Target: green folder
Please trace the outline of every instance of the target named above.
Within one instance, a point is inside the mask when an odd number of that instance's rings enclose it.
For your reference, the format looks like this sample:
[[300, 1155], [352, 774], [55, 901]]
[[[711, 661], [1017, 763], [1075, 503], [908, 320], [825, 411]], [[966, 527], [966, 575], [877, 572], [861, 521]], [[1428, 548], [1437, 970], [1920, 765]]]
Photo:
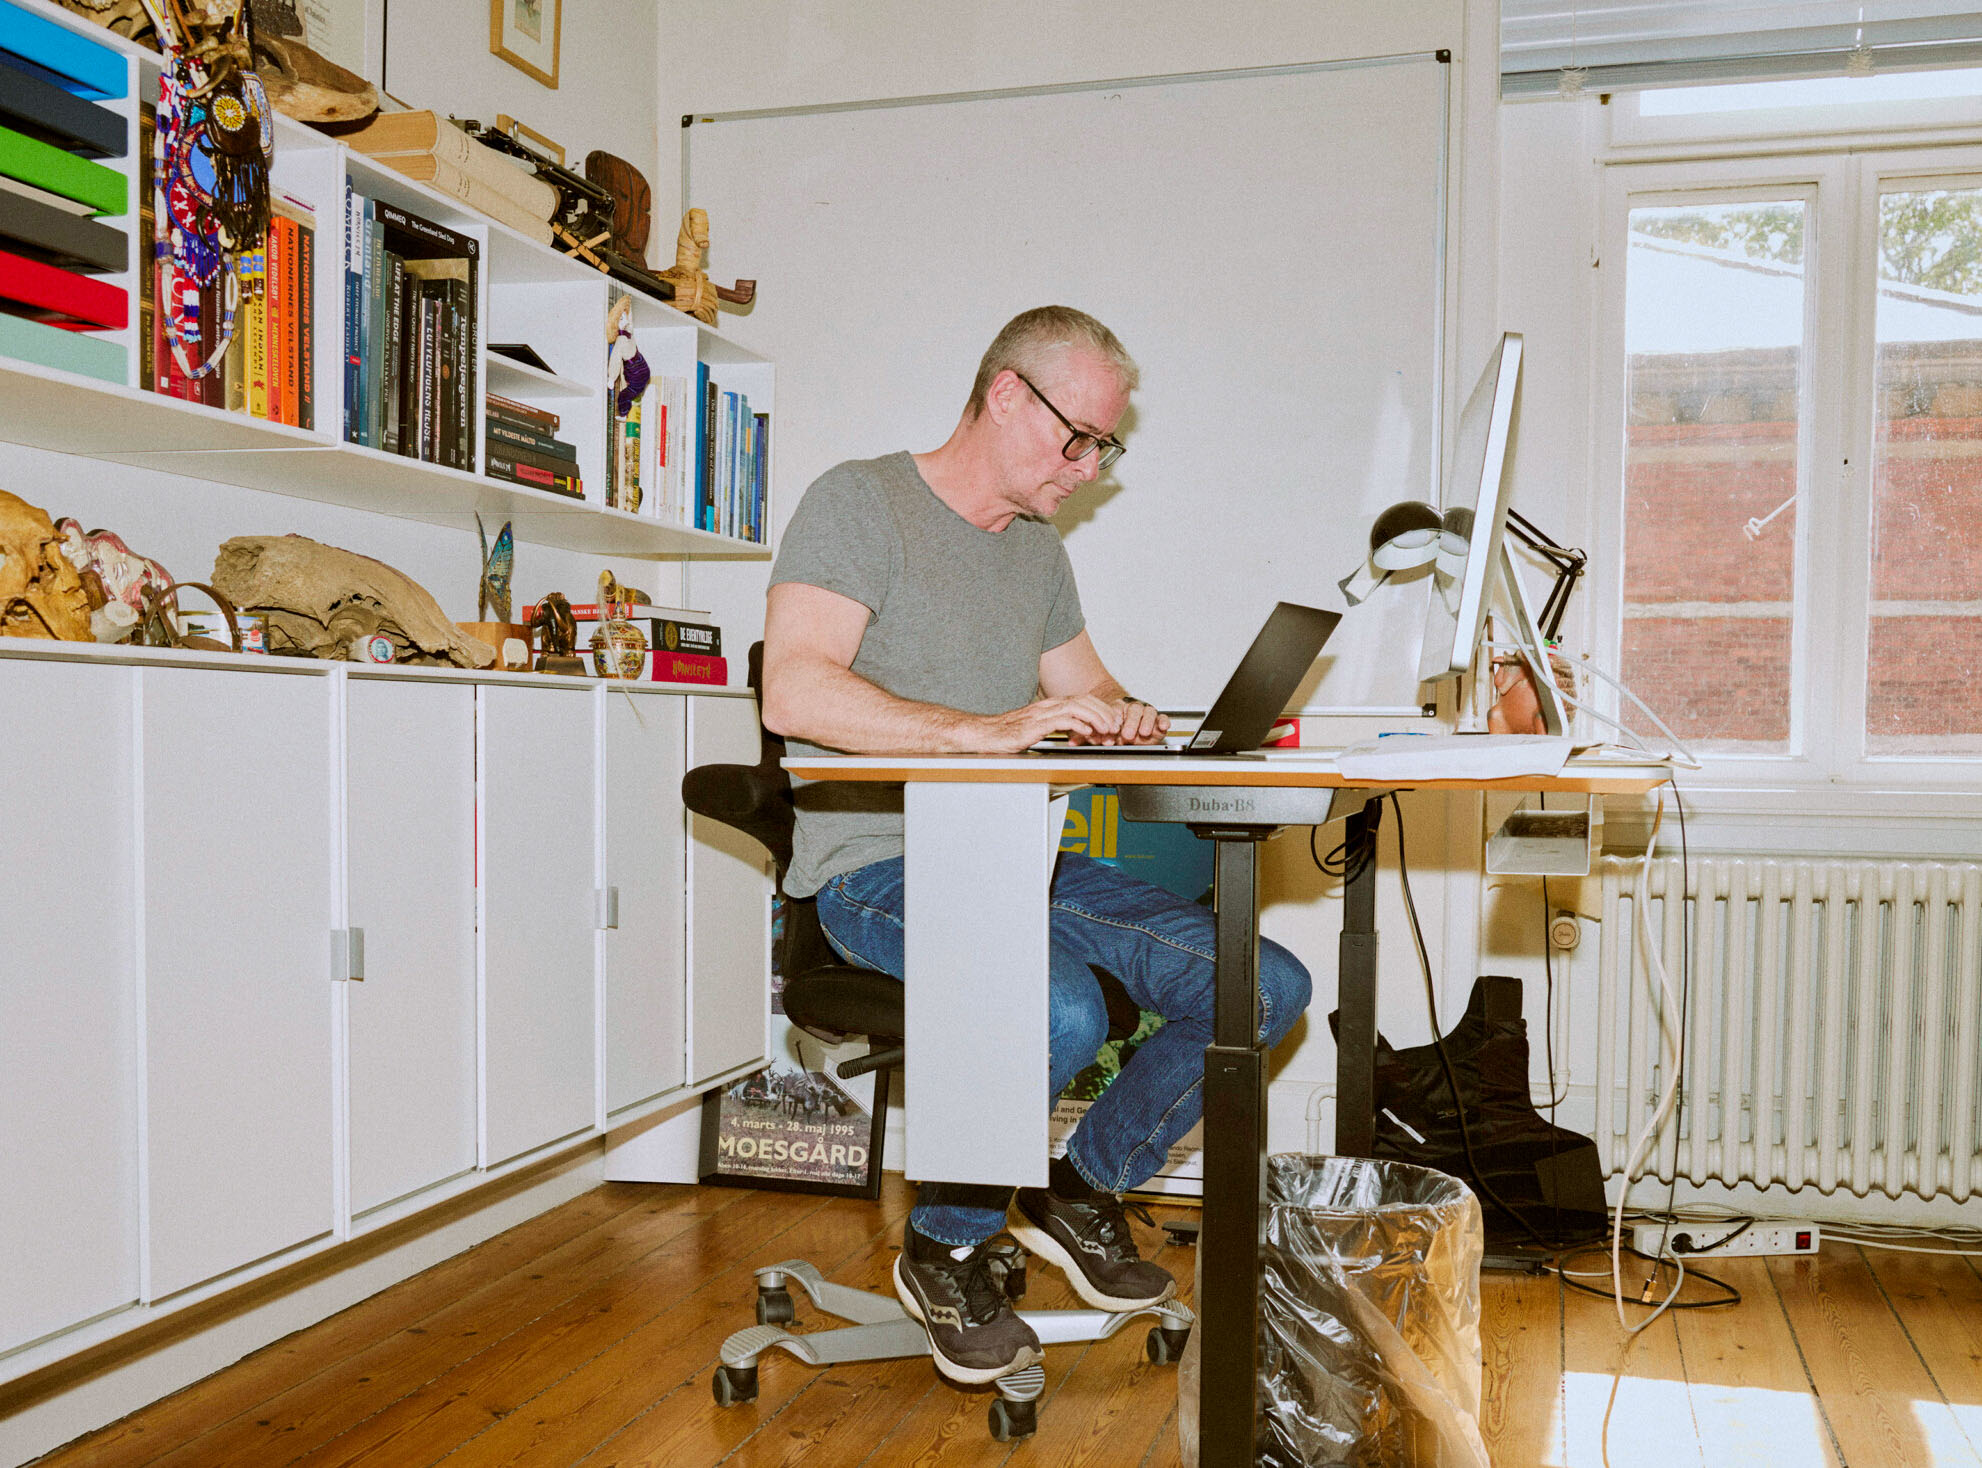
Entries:
[[0, 355], [122, 385], [127, 381], [126, 351], [117, 342], [92, 334], [70, 331], [0, 312]]
[[128, 181], [126, 175], [5, 127], [0, 127], [0, 174], [82, 203], [99, 215], [124, 215], [129, 209]]

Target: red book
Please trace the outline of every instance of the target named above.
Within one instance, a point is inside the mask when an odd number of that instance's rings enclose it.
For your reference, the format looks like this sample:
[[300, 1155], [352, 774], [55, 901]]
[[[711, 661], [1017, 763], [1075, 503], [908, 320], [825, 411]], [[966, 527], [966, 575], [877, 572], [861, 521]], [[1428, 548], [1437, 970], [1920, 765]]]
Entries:
[[27, 314], [55, 325], [84, 330], [99, 328], [122, 329], [129, 321], [129, 302], [127, 292], [106, 282], [0, 250], [0, 296], [34, 309]]
[[154, 313], [156, 364], [154, 388], [163, 395], [186, 401], [201, 401], [198, 386], [181, 368], [167, 328], [168, 316], [176, 319], [179, 297], [179, 282], [177, 272], [169, 261], [160, 260], [151, 267], [157, 272], [156, 308]]
[[280, 233], [282, 245], [282, 295], [283, 307], [280, 336], [282, 358], [283, 422], [294, 427], [300, 424], [300, 287], [300, 228], [296, 220], [278, 214], [272, 223]]
[[685, 653], [673, 653], [657, 648], [652, 655], [652, 676], [654, 681], [703, 684], [723, 686], [728, 684], [727, 662], [724, 657]]
[[287, 305], [282, 259], [287, 243], [280, 230], [282, 220], [278, 217], [271, 220], [266, 237], [264, 250], [265, 268], [263, 290], [263, 331], [266, 386], [267, 421], [281, 423], [290, 422], [284, 397], [286, 344], [281, 324]]

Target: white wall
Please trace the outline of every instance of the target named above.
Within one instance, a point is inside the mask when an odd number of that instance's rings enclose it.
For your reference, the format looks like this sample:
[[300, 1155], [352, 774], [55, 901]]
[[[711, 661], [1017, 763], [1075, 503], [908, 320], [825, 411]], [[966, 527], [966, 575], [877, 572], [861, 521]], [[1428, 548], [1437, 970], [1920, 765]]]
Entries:
[[[1352, 0], [1238, 0], [1212, 8], [1187, 0], [1016, 0], [1003, 4], [927, 4], [919, 0], [671, 0], [662, 21], [658, 77], [662, 151], [680, 116], [1072, 83], [1450, 49], [1458, 66], [1460, 132], [1447, 183], [1459, 212], [1449, 283], [1450, 393], [1479, 370], [1501, 325], [1493, 303], [1498, 279], [1497, 6], [1475, 0], [1401, 0], [1376, 6]], [[1263, 930], [1298, 953], [1316, 976], [1316, 998], [1304, 1027], [1279, 1057], [1271, 1145], [1294, 1148], [1331, 1139], [1332, 1112], [1319, 1092], [1333, 1081], [1334, 1054], [1325, 1019], [1334, 1002], [1340, 888], [1315, 873], [1303, 832], [1291, 832], [1268, 847]], [[1471, 985], [1478, 914], [1477, 800], [1406, 797], [1417, 903], [1442, 985], [1441, 1016], [1447, 1023]], [[1379, 920], [1385, 941], [1380, 1019], [1387, 1036], [1402, 1044], [1427, 1038], [1423, 996], [1396, 879], [1394, 829], [1385, 825]], [[761, 630], [762, 568], [696, 564], [685, 571], [689, 604], [715, 609], [738, 648]], [[807, 483], [829, 465], [780, 461], [774, 467], [775, 529], [781, 529]], [[859, 382], [806, 383], [780, 375], [780, 404], [802, 394], [833, 393], [840, 412], [861, 412]], [[719, 278], [754, 275], [750, 262], [723, 253], [723, 220], [714, 217], [709, 265]], [[754, 312], [805, 309], [764, 278]], [[749, 343], [750, 314], [723, 314], [724, 325]], [[1145, 374], [1188, 369], [1188, 364], [1143, 362]], [[948, 433], [945, 422], [927, 425], [930, 443]], [[656, 218], [667, 214], [656, 175]], [[1323, 831], [1323, 853], [1341, 832]]]
[[[666, 158], [667, 180], [657, 167], [655, 63], [659, 6], [639, 3], [564, 3], [558, 88], [549, 88], [490, 52], [488, 0], [395, 0], [388, 12], [386, 79], [391, 94], [410, 105], [492, 124], [497, 113], [507, 114], [564, 146], [569, 165], [582, 172], [585, 153], [598, 148], [631, 161], [655, 185], [657, 197], [674, 192], [672, 156]], [[657, 225], [656, 231], [671, 263], [675, 227]], [[657, 222], [670, 219], [672, 204], [656, 208]]]

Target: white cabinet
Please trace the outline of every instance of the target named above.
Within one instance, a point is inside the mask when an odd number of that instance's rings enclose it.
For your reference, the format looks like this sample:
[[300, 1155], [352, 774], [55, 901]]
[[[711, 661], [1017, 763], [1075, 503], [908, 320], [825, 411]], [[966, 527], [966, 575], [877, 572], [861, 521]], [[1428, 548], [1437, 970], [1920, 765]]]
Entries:
[[[691, 815], [688, 848], [690, 913], [689, 1032], [689, 1081], [693, 1085], [766, 1055], [769, 1015], [768, 964], [769, 861], [761, 845], [724, 824]], [[754, 700], [702, 697], [690, 699], [689, 765], [757, 762], [761, 739]]]
[[479, 689], [482, 994], [482, 1166], [491, 1166], [594, 1125], [598, 1109], [596, 987], [599, 927], [595, 699], [588, 687], [493, 685]]
[[0, 985], [0, 1342], [0, 1354], [136, 1302], [139, 1296], [134, 812], [131, 746], [133, 673], [112, 666], [77, 669], [33, 662], [0, 662]]
[[141, 672], [142, 894], [142, 982], [147, 1200], [147, 1299], [158, 1299], [330, 1232], [333, 1227], [331, 902], [332, 834], [330, 680], [316, 676], [168, 668]]
[[347, 921], [362, 934], [364, 979], [343, 987], [348, 1029], [349, 1203], [354, 1217], [474, 1169], [477, 1157], [475, 906], [475, 689], [469, 685], [352, 678], [345, 699]]
[[686, 1070], [684, 828], [679, 789], [684, 767], [685, 699], [633, 698], [608, 689], [604, 697], [603, 792], [604, 878], [617, 923], [605, 932], [603, 951], [603, 1014], [604, 1108], [607, 1117], [684, 1083]]

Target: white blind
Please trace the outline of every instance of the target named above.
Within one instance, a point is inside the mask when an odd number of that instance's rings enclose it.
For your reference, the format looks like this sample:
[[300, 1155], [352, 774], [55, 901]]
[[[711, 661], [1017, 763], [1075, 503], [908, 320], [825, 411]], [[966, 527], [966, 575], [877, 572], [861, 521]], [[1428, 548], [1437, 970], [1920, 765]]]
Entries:
[[1563, 67], [1588, 69], [1587, 90], [1617, 90], [1686, 83], [1842, 74], [1855, 45], [1867, 46], [1880, 72], [1982, 62], [1982, 12], [1954, 11], [1933, 0], [1795, 0], [1791, 3], [1733, 0], [1502, 0], [1501, 64], [1503, 96], [1556, 92]]

